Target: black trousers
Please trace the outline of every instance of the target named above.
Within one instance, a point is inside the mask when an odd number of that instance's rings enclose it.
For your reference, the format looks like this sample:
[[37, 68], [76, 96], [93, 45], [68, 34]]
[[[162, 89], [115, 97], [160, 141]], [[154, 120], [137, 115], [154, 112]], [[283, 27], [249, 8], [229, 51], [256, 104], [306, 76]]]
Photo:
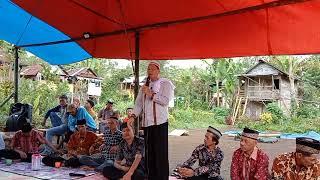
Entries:
[[0, 159], [2, 158], [11, 159], [15, 159], [13, 160], [20, 159], [21, 159], [22, 162], [31, 162], [31, 160], [32, 154], [28, 153], [25, 154], [27, 154], [27, 158], [23, 159], [21, 158], [19, 153], [13, 150], [5, 149], [1, 150], [0, 151]]
[[146, 170], [148, 178], [148, 180], [168, 180], [169, 176], [169, 172], [168, 151], [168, 123], [164, 123], [164, 124], [154, 126], [146, 127], [144, 129], [145, 148]]
[[[125, 174], [125, 172], [118, 169], [113, 166], [106, 166], [105, 168], [104, 166], [103, 173], [104, 177], [105, 177], [111, 180], [117, 180], [122, 178]], [[133, 174], [131, 177], [132, 180], [144, 180], [145, 178], [143, 171], [140, 171], [138, 168]]]

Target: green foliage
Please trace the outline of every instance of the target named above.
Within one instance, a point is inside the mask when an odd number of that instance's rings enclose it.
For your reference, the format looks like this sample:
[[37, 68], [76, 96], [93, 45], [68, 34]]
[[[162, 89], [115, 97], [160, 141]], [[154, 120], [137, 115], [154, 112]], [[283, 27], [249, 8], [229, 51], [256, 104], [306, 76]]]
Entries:
[[220, 123], [220, 124], [224, 124], [225, 122], [226, 117], [229, 115], [230, 111], [230, 109], [223, 107], [214, 107], [212, 110], [214, 117], [214, 119]]
[[221, 124], [215, 117], [214, 113], [206, 111], [187, 109], [174, 109], [169, 117], [169, 122], [171, 130], [172, 129], [182, 128], [184, 129], [205, 128], [209, 126], [209, 125], [217, 127], [221, 127], [225, 126]]
[[306, 103], [301, 105], [299, 106], [301, 107], [297, 108], [297, 112], [296, 114], [298, 118], [315, 118], [320, 117], [320, 113], [319, 108], [311, 104], [306, 104]]
[[268, 124], [262, 121], [253, 121], [249, 119], [245, 118], [241, 119], [242, 120], [237, 121], [236, 125], [238, 128], [242, 128], [247, 127], [262, 131], [273, 131], [289, 133], [304, 133], [308, 131], [314, 131], [319, 132], [320, 130], [320, 121], [319, 117], [312, 119], [306, 118], [308, 119], [302, 118], [298, 118], [294, 118], [285, 120], [282, 124], [273, 124], [275, 123]]
[[285, 120], [286, 118], [284, 114], [282, 109], [281, 109], [277, 103], [270, 103], [266, 105], [266, 108], [267, 112], [271, 113], [272, 115], [272, 122], [276, 124], [278, 124]]

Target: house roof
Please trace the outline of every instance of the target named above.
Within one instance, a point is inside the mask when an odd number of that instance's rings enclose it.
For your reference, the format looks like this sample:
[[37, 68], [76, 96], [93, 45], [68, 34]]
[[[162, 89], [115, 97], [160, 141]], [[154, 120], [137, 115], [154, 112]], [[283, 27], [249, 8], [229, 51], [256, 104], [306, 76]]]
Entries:
[[65, 71], [67, 76], [71, 76], [87, 78], [97, 79], [101, 79], [103, 78], [99, 77], [98, 76], [91, 68], [85, 67], [83, 68], [78, 68], [72, 69]]
[[258, 63], [254, 66], [246, 71], [244, 74], [247, 74], [258, 66], [258, 65], [263, 64], [263, 63], [268, 65], [280, 72], [280, 73], [284, 75], [289, 76], [289, 74], [287, 74], [287, 73], [283, 71], [271, 64], [263, 60], [259, 60], [259, 63]]
[[[122, 82], [123, 83], [134, 83], [135, 77], [127, 77], [129, 78], [125, 78]], [[143, 85], [146, 80], [147, 76], [139, 76], [139, 84], [142, 85]]]
[[43, 67], [41, 65], [37, 64], [34, 65], [23, 67], [20, 73], [20, 75], [27, 76], [35, 76], [40, 72], [42, 71]]
[[[246, 71], [244, 74], [238, 75], [238, 77], [255, 76], [260, 76], [260, 74], [250, 74], [250, 72], [262, 64], [265, 64], [269, 66], [278, 72], [277, 73], [277, 74], [273, 73], [267, 74], [261, 72], [262, 77], [263, 76], [270, 75], [279, 75], [279, 74], [285, 76], [285, 77], [289, 77], [289, 74], [285, 72], [273, 65], [263, 60], [259, 60], [259, 62], [255, 65]], [[299, 80], [296, 78], [295, 76], [295, 80]]]

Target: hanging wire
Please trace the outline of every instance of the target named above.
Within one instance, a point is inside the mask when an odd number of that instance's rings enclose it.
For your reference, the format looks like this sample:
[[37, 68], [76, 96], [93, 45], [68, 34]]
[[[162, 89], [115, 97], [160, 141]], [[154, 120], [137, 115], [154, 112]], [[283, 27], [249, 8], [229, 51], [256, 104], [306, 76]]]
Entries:
[[124, 28], [124, 32], [128, 42], [129, 50], [130, 51], [129, 54], [132, 67], [133, 74], [135, 74], [135, 67], [133, 61], [133, 53], [130, 41], [129, 35], [127, 31], [128, 28], [127, 25], [126, 21], [125, 16], [121, 2], [121, 0], [117, 0], [119, 8], [121, 14], [122, 22], [121, 20], [122, 24], [123, 28]]

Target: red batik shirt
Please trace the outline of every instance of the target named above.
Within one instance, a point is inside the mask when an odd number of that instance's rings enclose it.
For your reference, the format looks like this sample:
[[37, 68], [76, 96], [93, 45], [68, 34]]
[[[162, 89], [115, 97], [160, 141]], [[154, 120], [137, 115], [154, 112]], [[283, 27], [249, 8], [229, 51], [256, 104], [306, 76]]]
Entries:
[[30, 135], [24, 135], [21, 130], [15, 133], [15, 134], [13, 137], [12, 143], [12, 147], [20, 150], [26, 153], [34, 153], [38, 151], [38, 149], [41, 144], [45, 144], [46, 140], [45, 139], [41, 133], [37, 131], [32, 129], [29, 134]]
[[250, 157], [244, 154], [244, 153], [240, 148], [234, 152], [231, 165], [231, 179], [234, 180], [267, 180], [269, 177], [268, 167], [269, 163], [269, 159], [267, 155], [260, 149], [256, 147]]

